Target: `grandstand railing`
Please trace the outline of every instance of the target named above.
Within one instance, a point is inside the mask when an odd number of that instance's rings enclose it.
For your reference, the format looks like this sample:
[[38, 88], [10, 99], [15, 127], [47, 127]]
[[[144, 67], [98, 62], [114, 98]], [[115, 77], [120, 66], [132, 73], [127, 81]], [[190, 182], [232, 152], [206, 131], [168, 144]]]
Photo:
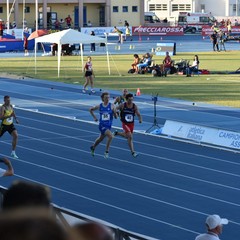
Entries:
[[[82, 214], [62, 207], [60, 207], [54, 204], [52, 204], [53, 208], [53, 212], [55, 216], [62, 224], [66, 226], [70, 226], [73, 222], [77, 223], [78, 222], [96, 222], [104, 225], [105, 226], [110, 228], [113, 232], [114, 236], [114, 240], [157, 240], [157, 239], [142, 235], [137, 233], [131, 232], [119, 227], [92, 217], [87, 215]], [[2, 203], [3, 198], [5, 193], [7, 189], [5, 187], [1, 186], [0, 187], [0, 202]]]

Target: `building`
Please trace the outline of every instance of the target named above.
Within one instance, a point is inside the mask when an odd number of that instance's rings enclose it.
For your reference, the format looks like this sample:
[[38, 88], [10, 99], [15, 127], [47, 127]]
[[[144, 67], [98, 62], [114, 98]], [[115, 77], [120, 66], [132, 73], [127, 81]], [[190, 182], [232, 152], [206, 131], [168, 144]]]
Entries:
[[166, 18], [164, 17], [170, 18], [175, 16], [179, 12], [211, 12], [212, 16], [231, 17], [238, 17], [240, 14], [240, 0], [145, 0], [145, 12], [150, 12], [150, 11], [154, 12], [161, 19]]
[[[77, 28], [89, 25], [96, 26], [119, 26], [123, 25], [125, 20], [127, 20], [131, 26], [137, 26], [144, 22], [144, 0], [130, 0], [132, 1], [124, 0], [14, 0], [1, 0], [0, 5], [0, 18], [6, 21], [8, 13], [6, 12], [11, 12], [9, 22], [13, 24], [14, 20], [19, 28], [23, 25], [23, 21], [29, 27], [33, 28], [36, 26], [35, 21], [37, 14], [39, 28], [54, 28], [56, 20], [60, 21], [62, 18], [63, 22], [69, 14], [72, 20], [72, 27]], [[9, 6], [9, 11], [8, 10], [8, 4]]]

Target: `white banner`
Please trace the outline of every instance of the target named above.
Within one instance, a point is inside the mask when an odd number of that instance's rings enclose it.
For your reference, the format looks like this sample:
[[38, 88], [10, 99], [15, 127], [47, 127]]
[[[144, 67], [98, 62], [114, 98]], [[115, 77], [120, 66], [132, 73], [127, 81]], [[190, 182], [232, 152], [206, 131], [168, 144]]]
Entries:
[[167, 119], [162, 130], [162, 134], [166, 135], [185, 139], [194, 141], [199, 142], [207, 143], [220, 146], [229, 148], [240, 149], [240, 133], [224, 130], [213, 128], [185, 123], [168, 120]]
[[[113, 33], [114, 29], [114, 27], [83, 27], [82, 29], [81, 27], [81, 32], [85, 34], [90, 34], [92, 30], [93, 32], [94, 30], [95, 35], [98, 36], [105, 36], [106, 34], [108, 35], [109, 33]], [[117, 26], [118, 29], [123, 32], [124, 35], [126, 31], [126, 27], [122, 26]], [[132, 32], [132, 27], [128, 27], [130, 28], [130, 32]], [[118, 36], [118, 34], [115, 35]]]

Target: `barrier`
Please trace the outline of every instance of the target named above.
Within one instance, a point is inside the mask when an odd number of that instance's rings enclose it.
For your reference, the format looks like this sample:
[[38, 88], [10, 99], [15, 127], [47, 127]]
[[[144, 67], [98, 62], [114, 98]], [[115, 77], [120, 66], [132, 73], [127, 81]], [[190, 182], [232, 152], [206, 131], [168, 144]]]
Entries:
[[160, 42], [162, 43], [157, 43], [157, 45], [155, 49], [155, 54], [158, 56], [165, 56], [166, 52], [170, 52], [169, 53], [170, 56], [175, 55], [176, 55], [176, 42]]
[[[64, 226], [68, 226], [71, 225], [71, 220], [70, 218], [74, 219], [74, 223], [79, 222], [83, 222], [81, 223], [88, 222], [95, 222], [99, 223], [108, 227], [113, 230], [114, 236], [114, 240], [121, 240], [125, 239], [128, 240], [132, 239], [141, 240], [158, 240], [153, 238], [142, 235], [132, 232], [126, 230], [118, 227], [118, 226], [110, 224], [111, 223], [107, 224], [107, 223], [95, 218], [91, 217], [90, 216], [78, 213], [65, 208], [62, 208], [54, 204], [53, 205], [53, 214], [55, 215], [56, 219], [60, 221]], [[2, 199], [7, 189], [5, 187], [1, 186], [0, 187], [0, 201], [2, 204]]]
[[240, 133], [231, 131], [214, 128], [197, 125], [180, 122], [172, 121], [170, 120], [166, 120], [162, 130], [162, 134], [169, 136], [174, 137], [185, 139], [201, 143], [206, 143], [219, 146], [226, 148], [228, 148], [240, 150]]

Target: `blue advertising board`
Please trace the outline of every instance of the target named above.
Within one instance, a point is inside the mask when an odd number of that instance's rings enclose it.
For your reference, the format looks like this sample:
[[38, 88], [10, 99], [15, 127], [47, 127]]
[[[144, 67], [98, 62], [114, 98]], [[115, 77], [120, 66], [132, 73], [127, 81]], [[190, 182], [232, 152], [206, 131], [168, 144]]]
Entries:
[[166, 52], [170, 52], [169, 53], [170, 56], [175, 55], [176, 55], [176, 43], [174, 42], [160, 42], [162, 43], [157, 43], [156, 49], [155, 50], [155, 54], [158, 56], [165, 56]]

